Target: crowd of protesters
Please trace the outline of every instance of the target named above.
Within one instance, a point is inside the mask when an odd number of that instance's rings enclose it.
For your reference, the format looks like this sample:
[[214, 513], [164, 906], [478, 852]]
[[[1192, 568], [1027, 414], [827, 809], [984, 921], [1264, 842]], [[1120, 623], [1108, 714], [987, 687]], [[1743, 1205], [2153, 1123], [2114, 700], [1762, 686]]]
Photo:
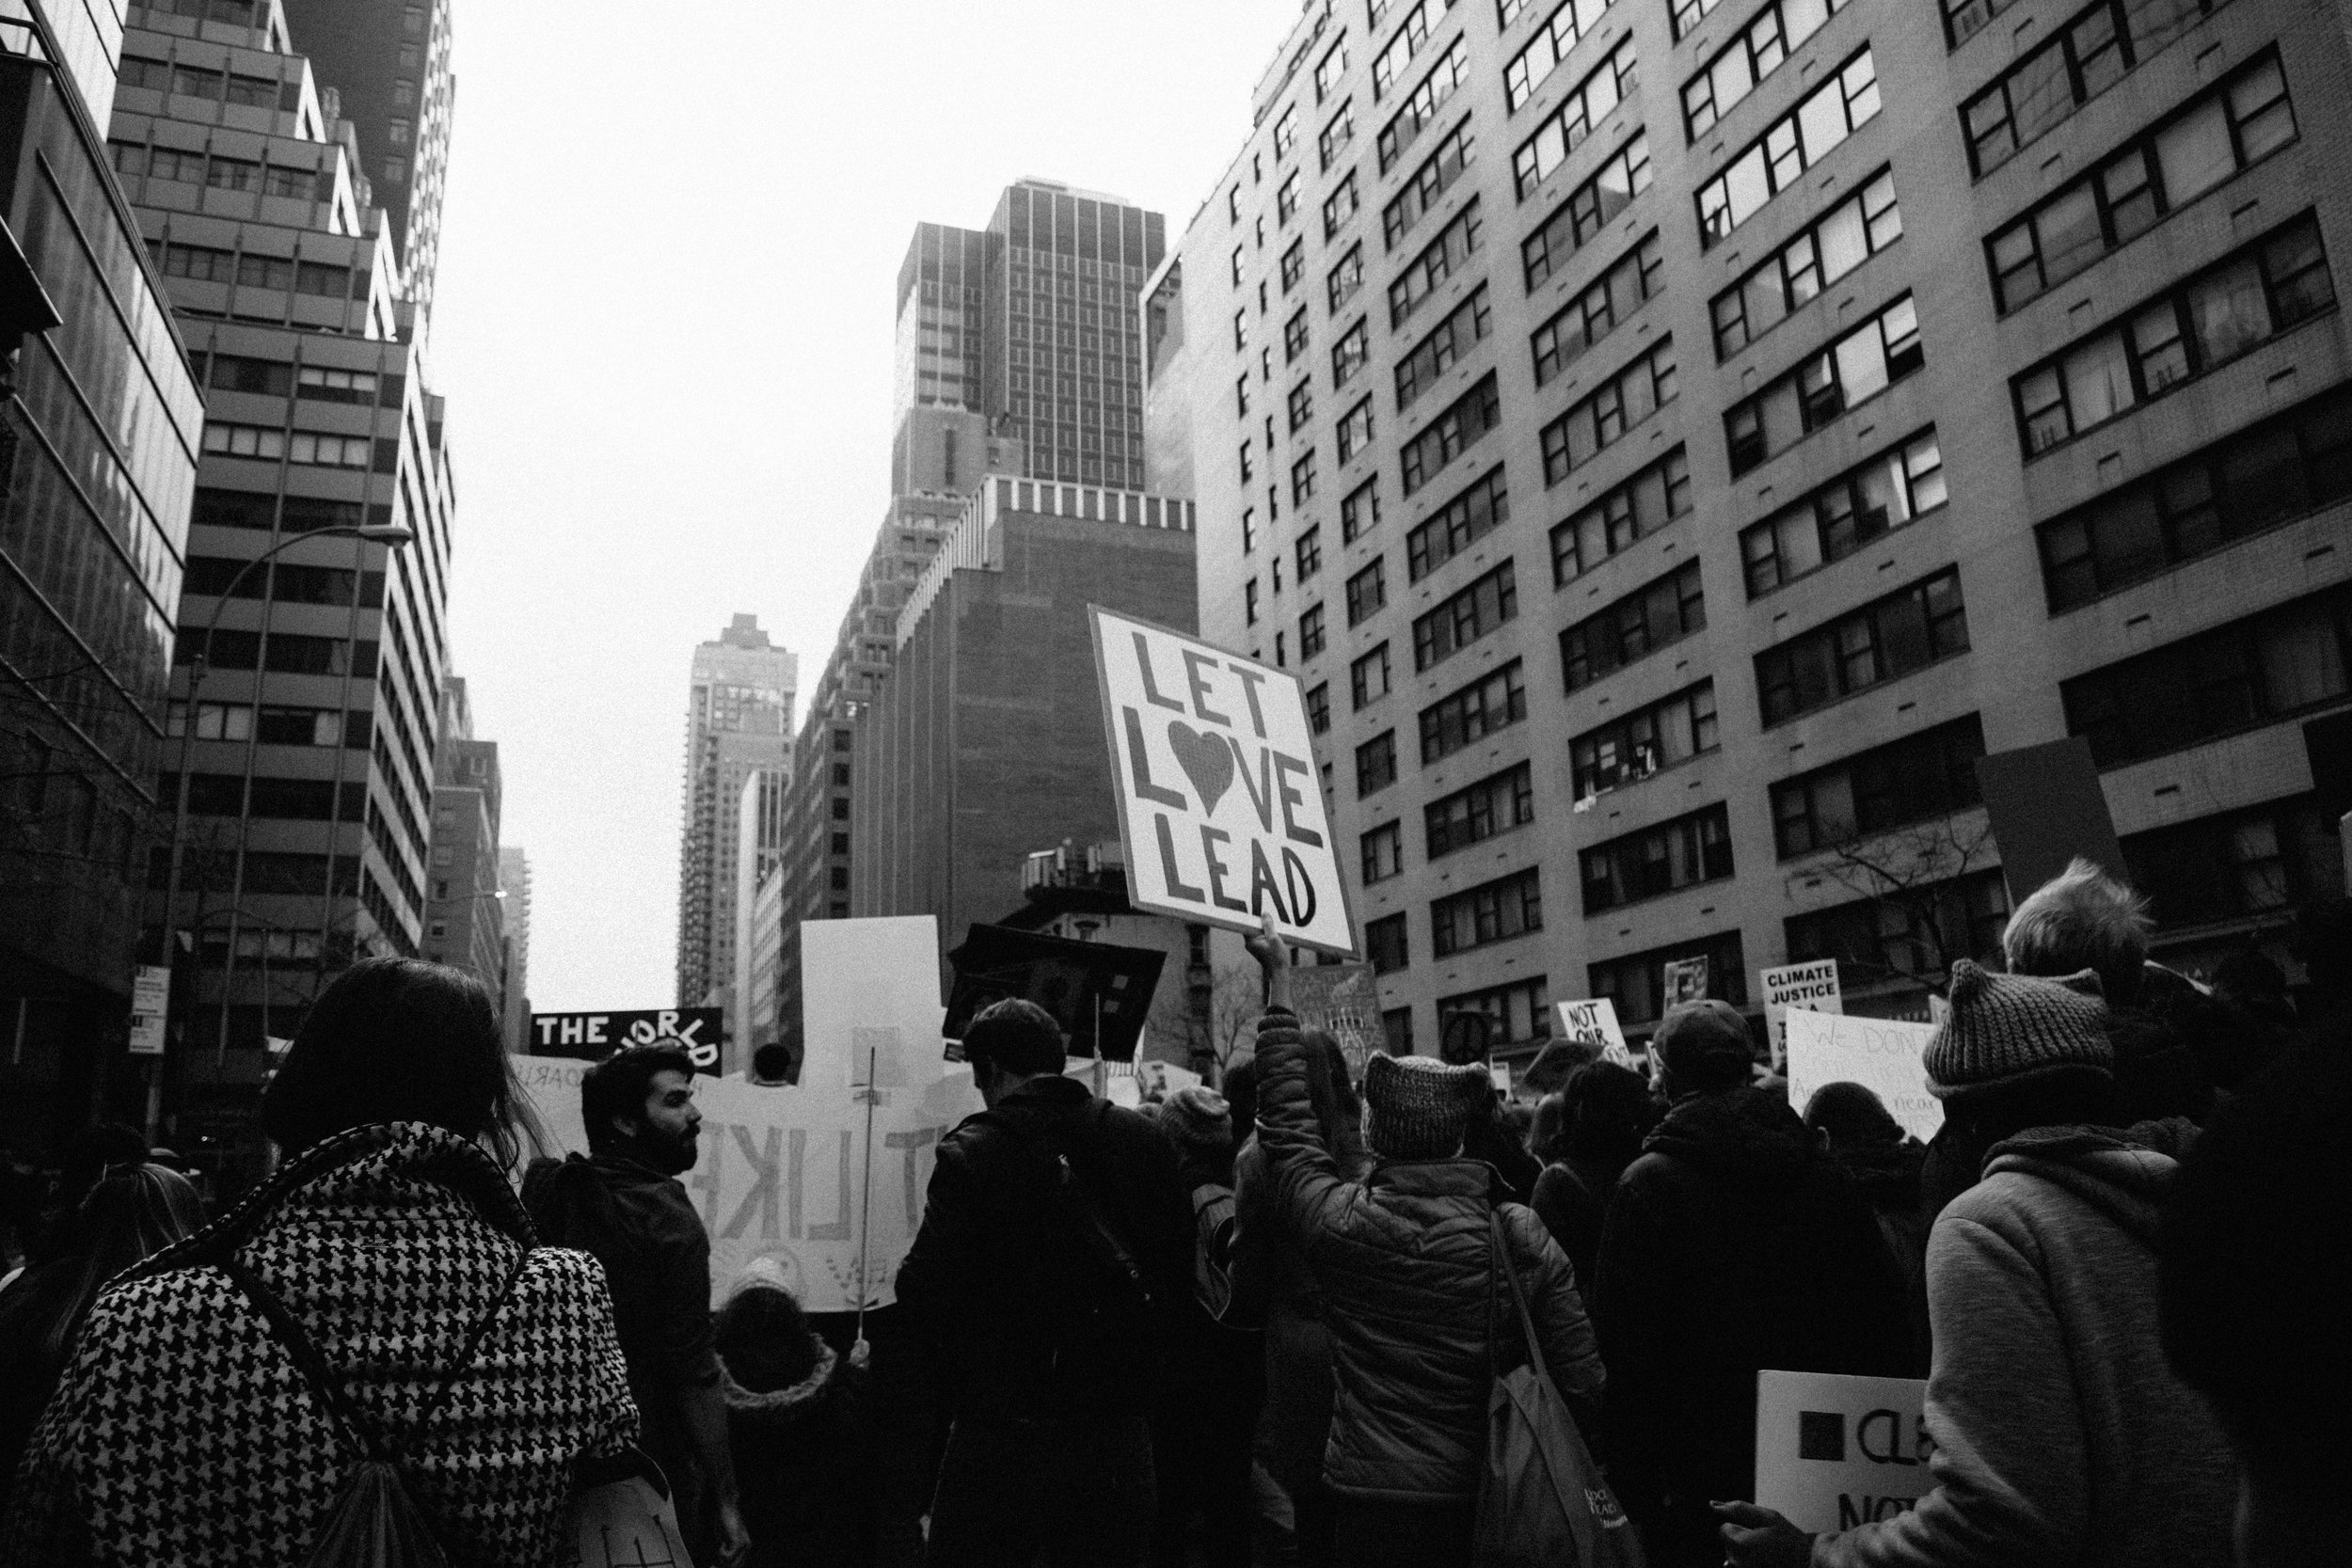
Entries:
[[[2343, 1258], [2352, 1217], [2352, 934], [2341, 906], [2313, 908], [2298, 935], [2301, 988], [2250, 947], [2201, 985], [2150, 960], [2144, 908], [2130, 890], [2079, 861], [2013, 911], [1999, 969], [1957, 961], [1922, 1066], [1945, 1118], [1924, 1148], [1859, 1084], [1831, 1084], [1796, 1107], [1739, 1011], [1713, 1000], [1669, 1008], [1647, 1042], [1648, 1067], [1584, 1059], [1528, 1110], [1497, 1095], [1484, 1019], [1449, 1019], [1437, 1056], [1349, 1055], [1289, 1008], [1285, 950], [1254, 937], [1268, 992], [1251, 1056], [1131, 1111], [1070, 1075], [1053, 1016], [1022, 1000], [984, 1009], [961, 1041], [984, 1109], [941, 1139], [919, 1232], [868, 1335], [808, 1313], [772, 1264], [712, 1290], [709, 1238], [678, 1180], [697, 1156], [692, 1064], [675, 1049], [626, 1050], [582, 1076], [586, 1153], [542, 1159], [484, 987], [458, 972], [404, 959], [355, 965], [314, 1006], [262, 1101], [278, 1173], [216, 1217], [178, 1160], [122, 1126], [87, 1131], [50, 1186], [7, 1169], [8, 1277], [0, 1283], [0, 1564], [308, 1562], [350, 1507], [362, 1460], [388, 1469], [450, 1564], [572, 1561], [571, 1511], [594, 1478], [647, 1459], [697, 1564], [1455, 1565], [1479, 1558], [1497, 1378], [1534, 1360], [1607, 1481], [1593, 1507], [1652, 1566], [2218, 1564], [2291, 1568], [2352, 1559], [2342, 1449], [2352, 1382]], [[1807, 1534], [1754, 1500], [1757, 1373], [1772, 1370], [1923, 1377], [1932, 1489], [1899, 1514], [1834, 1534]]]

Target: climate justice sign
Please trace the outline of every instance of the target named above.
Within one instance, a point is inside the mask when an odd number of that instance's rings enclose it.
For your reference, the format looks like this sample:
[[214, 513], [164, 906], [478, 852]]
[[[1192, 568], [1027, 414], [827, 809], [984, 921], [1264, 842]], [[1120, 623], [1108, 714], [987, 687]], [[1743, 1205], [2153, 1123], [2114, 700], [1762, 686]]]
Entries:
[[1090, 607], [1098, 673], [1126, 854], [1130, 901], [1138, 909], [1243, 931], [1258, 930], [1262, 914], [1270, 914], [1286, 942], [1353, 958], [1355, 941], [1313, 756], [1303, 694], [1295, 675], [1231, 654], [1182, 633]]

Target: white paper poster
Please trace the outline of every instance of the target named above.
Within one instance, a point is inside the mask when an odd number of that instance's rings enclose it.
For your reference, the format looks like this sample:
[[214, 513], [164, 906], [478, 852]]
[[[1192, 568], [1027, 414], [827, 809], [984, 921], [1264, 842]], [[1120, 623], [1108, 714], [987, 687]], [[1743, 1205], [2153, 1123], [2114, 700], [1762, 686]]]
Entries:
[[865, 1085], [870, 1057], [877, 1084], [884, 1089], [922, 1085], [937, 1075], [943, 1058], [945, 1008], [937, 998], [941, 961], [936, 920], [927, 915], [802, 922], [797, 927], [802, 958], [803, 1058], [799, 1082], [804, 1086], [827, 1088]]
[[1924, 1381], [1774, 1370], [1759, 1372], [1756, 1426], [1756, 1502], [1783, 1513], [1799, 1530], [1813, 1533], [1840, 1531], [1905, 1513], [1935, 1486], [1929, 1462], [1936, 1448], [1923, 1423]]
[[1090, 607], [1099, 678], [1126, 857], [1130, 901], [1139, 909], [1242, 931], [1255, 931], [1266, 912], [1288, 942], [1348, 958], [1357, 953], [1354, 932], [1318, 776], [1301, 687], [1295, 674], [1236, 656], [1192, 637]]
[[130, 1014], [128, 1052], [133, 1054], [162, 1055], [165, 1051], [170, 968], [159, 965], [138, 965], [135, 971], [132, 1006]]
[[1815, 1091], [1830, 1082], [1851, 1081], [1871, 1088], [1904, 1130], [1923, 1142], [1931, 1138], [1943, 1122], [1943, 1104], [1928, 1091], [1922, 1054], [1934, 1031], [1932, 1025], [1912, 1022], [1842, 1016], [1791, 1006], [1785, 1017], [1788, 1043], [1787, 1069], [1790, 1104], [1801, 1116]]
[[1836, 958], [1826, 958], [1758, 971], [1774, 1065], [1784, 1064], [1788, 1055], [1784, 1015], [1790, 1006], [1833, 1014], [1843, 1014], [1842, 996]]
[[1615, 1014], [1612, 999], [1597, 999], [1560, 1002], [1555, 1005], [1563, 1037], [1566, 1041], [1594, 1048], [1599, 1052], [1601, 1058], [1629, 1068], [1633, 1063]]

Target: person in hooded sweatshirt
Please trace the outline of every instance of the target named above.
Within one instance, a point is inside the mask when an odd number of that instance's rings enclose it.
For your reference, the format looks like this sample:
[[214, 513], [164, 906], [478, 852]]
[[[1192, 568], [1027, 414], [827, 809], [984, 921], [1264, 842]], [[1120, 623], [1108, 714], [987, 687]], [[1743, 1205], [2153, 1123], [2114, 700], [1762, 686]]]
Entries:
[[2095, 971], [2056, 980], [1988, 973], [1964, 958], [1953, 965], [1948, 1012], [1925, 1050], [1928, 1082], [1967, 1140], [1988, 1146], [1983, 1180], [1948, 1204], [1932, 1227], [1925, 1270], [1934, 1353], [1924, 1404], [1934, 1487], [1912, 1511], [1844, 1532], [1808, 1537], [1772, 1511], [1740, 1503], [1722, 1508], [1724, 1543], [1734, 1568], [2149, 1568], [2228, 1563], [2237, 1480], [2232, 1452], [2212, 1411], [2167, 1363], [2159, 1337], [2158, 1218], [2195, 1128], [2184, 1118], [2118, 1130], [2099, 1125], [2115, 1097], [2115, 1060]]
[[1722, 1560], [1710, 1502], [1753, 1495], [1756, 1373], [1764, 1369], [1899, 1376], [1909, 1360], [1902, 1295], [1867, 1207], [1782, 1097], [1751, 1085], [1752, 1043], [1747, 1022], [1724, 1002], [1708, 1000], [1670, 1008], [1650, 1041], [1671, 1108], [1620, 1179], [1607, 1213], [1594, 1287], [1595, 1317], [1609, 1377], [1602, 1457], [1628, 1513], [1640, 1525], [1653, 1568], [1712, 1568]]
[[715, 1319], [714, 1334], [732, 1457], [752, 1546], [745, 1568], [846, 1568], [864, 1561], [871, 1512], [873, 1456], [865, 1412], [864, 1370], [837, 1354], [814, 1328], [775, 1259], [756, 1259], [737, 1280]]

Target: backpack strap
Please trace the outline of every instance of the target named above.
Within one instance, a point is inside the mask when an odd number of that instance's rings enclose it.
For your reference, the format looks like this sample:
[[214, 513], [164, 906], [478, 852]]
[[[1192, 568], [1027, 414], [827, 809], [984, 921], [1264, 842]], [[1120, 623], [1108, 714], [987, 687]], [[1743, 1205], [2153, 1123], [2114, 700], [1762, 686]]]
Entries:
[[1499, 1206], [1490, 1208], [1490, 1225], [1493, 1254], [1508, 1285], [1522, 1329], [1531, 1364], [1543, 1384], [1550, 1386], [1551, 1379], [1524, 1291], [1510, 1255], [1506, 1231]]
[[[1055, 1203], [1074, 1230], [1085, 1251], [1096, 1263], [1146, 1304], [1153, 1296], [1144, 1270], [1103, 1212], [1068, 1153], [1049, 1132], [1022, 1125], [1018, 1119], [993, 1112], [984, 1112], [972, 1119], [1010, 1133], [1015, 1139], [1044, 1153]], [[1089, 1117], [1097, 1122], [1106, 1119], [1107, 1103], [1098, 1101]]]

